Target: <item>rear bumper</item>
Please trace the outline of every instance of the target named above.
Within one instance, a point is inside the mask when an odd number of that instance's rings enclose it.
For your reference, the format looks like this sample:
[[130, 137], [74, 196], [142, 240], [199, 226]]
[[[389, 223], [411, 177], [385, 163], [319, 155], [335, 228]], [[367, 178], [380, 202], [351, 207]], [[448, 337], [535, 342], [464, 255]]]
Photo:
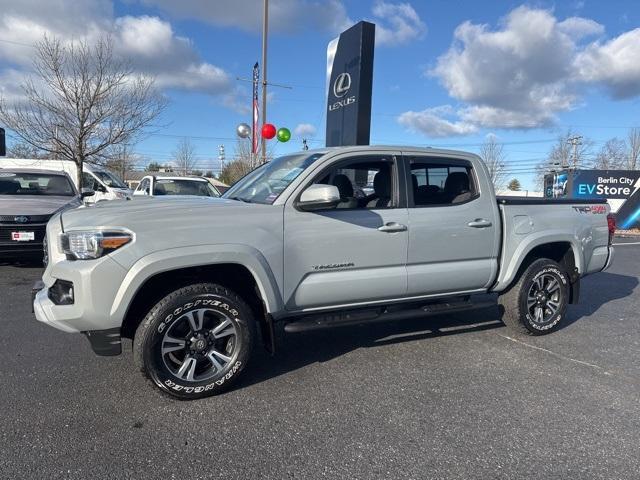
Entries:
[[611, 265], [615, 256], [615, 251], [614, 247], [610, 246], [608, 256], [605, 265], [602, 270], [602, 271], [606, 271]]

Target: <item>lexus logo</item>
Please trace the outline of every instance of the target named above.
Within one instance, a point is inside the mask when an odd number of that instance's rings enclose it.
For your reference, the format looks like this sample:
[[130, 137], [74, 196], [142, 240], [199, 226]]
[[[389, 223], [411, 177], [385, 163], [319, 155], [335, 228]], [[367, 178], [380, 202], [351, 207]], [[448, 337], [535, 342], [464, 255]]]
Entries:
[[349, 90], [351, 86], [351, 77], [349, 73], [341, 73], [336, 79], [333, 86], [333, 90], [334, 96], [339, 98], [344, 96]]
[[30, 219], [26, 216], [16, 216], [15, 218], [14, 216], [14, 221], [18, 223], [27, 223], [29, 220]]

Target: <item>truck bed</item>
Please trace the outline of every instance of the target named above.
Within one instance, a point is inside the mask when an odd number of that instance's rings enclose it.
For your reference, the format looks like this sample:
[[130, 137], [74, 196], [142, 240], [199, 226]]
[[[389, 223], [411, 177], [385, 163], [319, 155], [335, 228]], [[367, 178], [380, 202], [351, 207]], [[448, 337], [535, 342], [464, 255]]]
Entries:
[[570, 246], [574, 254], [575, 266], [581, 276], [601, 270], [606, 265], [609, 255], [608, 241], [609, 235], [607, 216], [610, 210], [605, 199], [552, 199], [524, 197], [496, 197], [502, 220], [502, 237], [498, 278], [493, 290], [500, 291], [508, 286], [514, 278], [527, 253], [540, 245], [551, 244]]

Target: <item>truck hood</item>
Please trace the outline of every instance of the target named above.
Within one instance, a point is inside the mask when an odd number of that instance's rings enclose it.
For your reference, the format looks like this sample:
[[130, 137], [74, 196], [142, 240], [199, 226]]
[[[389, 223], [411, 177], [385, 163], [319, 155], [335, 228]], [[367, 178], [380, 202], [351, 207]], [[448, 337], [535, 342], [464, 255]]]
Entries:
[[64, 208], [80, 206], [82, 203], [78, 197], [62, 196], [14, 195], [0, 195], [0, 216], [20, 215], [29, 216], [39, 216], [50, 215]]
[[238, 201], [220, 198], [208, 197], [149, 197], [135, 197], [130, 200], [116, 200], [99, 202], [92, 207], [65, 212], [62, 216], [63, 229], [78, 228], [88, 228], [116, 226], [128, 228], [135, 231], [137, 225], [142, 223], [147, 224], [151, 222], [165, 223], [169, 221], [186, 221], [200, 218], [210, 212], [223, 212], [234, 215], [237, 210], [245, 210], [255, 208], [268, 208], [268, 205], [249, 204]]

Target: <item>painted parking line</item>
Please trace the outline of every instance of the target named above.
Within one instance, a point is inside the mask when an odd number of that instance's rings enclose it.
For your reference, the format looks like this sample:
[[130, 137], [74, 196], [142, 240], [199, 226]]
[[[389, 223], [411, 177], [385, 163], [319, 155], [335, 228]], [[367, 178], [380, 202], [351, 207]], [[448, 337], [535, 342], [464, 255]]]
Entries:
[[628, 242], [626, 243], [614, 243], [613, 246], [617, 246], [632, 245], [640, 245], [640, 242]]

